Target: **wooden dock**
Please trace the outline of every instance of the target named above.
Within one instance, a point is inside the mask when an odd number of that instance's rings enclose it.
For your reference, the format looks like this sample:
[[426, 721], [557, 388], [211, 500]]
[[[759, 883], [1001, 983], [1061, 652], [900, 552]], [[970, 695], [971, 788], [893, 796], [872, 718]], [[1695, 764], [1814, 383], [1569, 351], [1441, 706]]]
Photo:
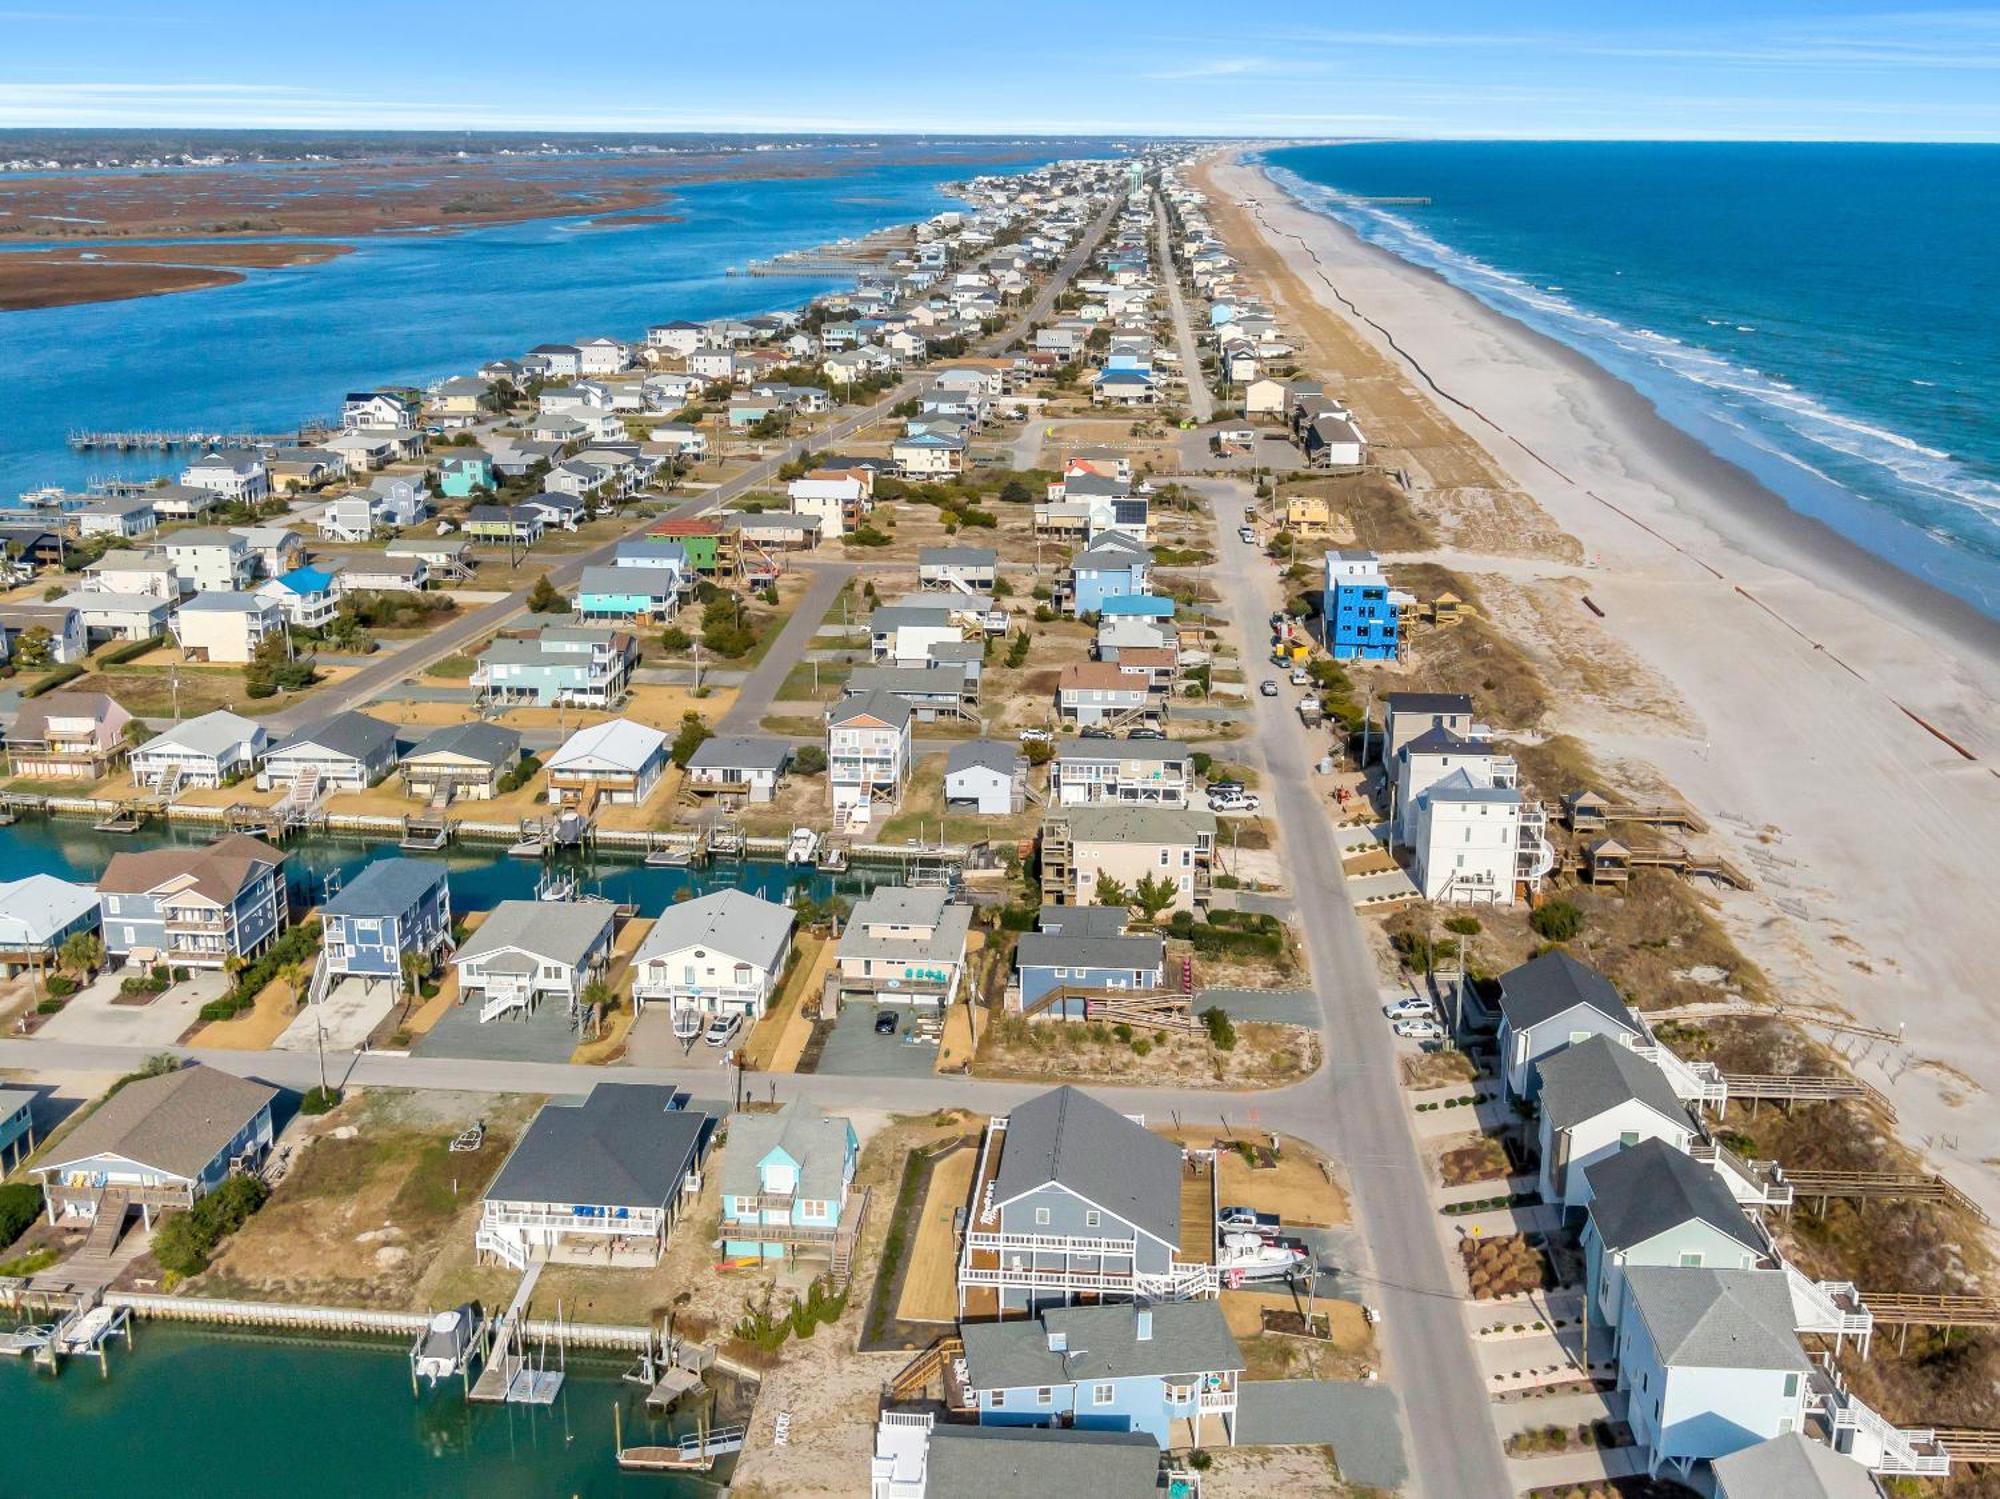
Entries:
[[1865, 1082], [1849, 1075], [1763, 1074], [1724, 1074], [1730, 1100], [1750, 1101], [1753, 1114], [1759, 1102], [1770, 1101], [1786, 1106], [1800, 1102], [1852, 1100], [1875, 1105], [1893, 1121], [1896, 1112], [1887, 1097]]
[[1984, 1209], [1944, 1177], [1935, 1173], [1866, 1172], [1802, 1169], [1785, 1171], [1785, 1179], [1800, 1198], [1817, 1198], [1823, 1214], [1832, 1198], [1840, 1197], [1859, 1202], [1871, 1200], [1908, 1200], [1936, 1202], [1958, 1208], [1984, 1223], [1991, 1222]]
[[2000, 1462], [2000, 1429], [1963, 1427], [1932, 1427], [1935, 1442], [1942, 1447], [1954, 1464], [1987, 1464]]

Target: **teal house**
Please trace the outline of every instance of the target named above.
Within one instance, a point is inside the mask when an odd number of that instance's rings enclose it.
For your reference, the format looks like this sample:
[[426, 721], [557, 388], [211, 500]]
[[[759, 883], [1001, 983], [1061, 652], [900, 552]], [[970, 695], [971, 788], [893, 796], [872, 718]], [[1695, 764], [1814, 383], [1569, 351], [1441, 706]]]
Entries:
[[465, 498], [480, 490], [490, 491], [495, 488], [494, 472], [490, 456], [482, 452], [467, 454], [454, 454], [444, 457], [439, 464], [439, 485], [442, 495], [451, 498]]
[[860, 1228], [865, 1195], [851, 1192], [860, 1146], [850, 1120], [808, 1110], [793, 1101], [775, 1113], [732, 1115], [720, 1187], [725, 1258], [789, 1259], [802, 1252], [829, 1255], [836, 1279], [842, 1279]]

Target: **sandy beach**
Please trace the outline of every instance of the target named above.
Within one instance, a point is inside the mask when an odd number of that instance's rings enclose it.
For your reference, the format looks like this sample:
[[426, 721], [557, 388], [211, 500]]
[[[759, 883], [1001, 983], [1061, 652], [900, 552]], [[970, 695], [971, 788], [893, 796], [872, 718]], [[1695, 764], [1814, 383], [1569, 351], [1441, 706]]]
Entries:
[[[1643, 397], [1575, 353], [1501, 316], [1431, 274], [1366, 245], [1339, 223], [1301, 208], [1259, 170], [1227, 155], [1205, 168], [1218, 226], [1240, 246], [1259, 234], [1291, 274], [1275, 278], [1281, 317], [1340, 321], [1332, 345], [1362, 343], [1354, 371], [1326, 370], [1386, 463], [1411, 473], [1418, 506], [1436, 524], [1450, 564], [1478, 584], [1490, 612], [1542, 665], [1559, 702], [1542, 731], [1576, 734], [1628, 786], [1668, 783], [1709, 819], [1719, 851], [1755, 877], [1756, 890], [1719, 899], [1722, 921], [1794, 1007], [1844, 1013], [1863, 1025], [1906, 1030], [1906, 1046], [1819, 1031], [1896, 1102], [1902, 1134], [1989, 1210], [2000, 1213], [2000, 1117], [1986, 1095], [2000, 1091], [2000, 1039], [1992, 1027], [1983, 868], [2000, 852], [2000, 626], [1845, 542], [1659, 418]], [[1371, 395], [1387, 382], [1419, 398], [1479, 444], [1489, 475], [1451, 471], [1466, 460], [1398, 426], [1391, 402], [1371, 424]]]

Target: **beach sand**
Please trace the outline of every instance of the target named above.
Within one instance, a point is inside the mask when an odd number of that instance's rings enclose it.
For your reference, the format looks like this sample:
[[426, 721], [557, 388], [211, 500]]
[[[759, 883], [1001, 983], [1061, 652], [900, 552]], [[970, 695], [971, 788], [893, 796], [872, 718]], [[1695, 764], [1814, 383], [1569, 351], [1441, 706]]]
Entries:
[[[2000, 854], [2000, 627], [1795, 513], [1747, 475], [1662, 421], [1643, 397], [1571, 351], [1503, 317], [1430, 274], [1366, 245], [1338, 222], [1300, 208], [1259, 170], [1225, 156], [1205, 168], [1218, 229], [1236, 240], [1253, 222], [1295, 278], [1278, 279], [1281, 317], [1338, 319], [1428, 403], [1476, 440], [1497, 473], [1582, 549], [1519, 528], [1444, 527], [1455, 565], [1488, 594], [1489, 608], [1550, 671], [1559, 702], [1544, 730], [1577, 734], [1605, 766], [1664, 778], [1709, 819], [1726, 856], [1754, 875], [1756, 891], [1720, 898], [1722, 921], [1793, 1006], [1839, 1009], [1865, 1025], [1907, 1030], [1907, 1046], [1830, 1037], [1859, 1073], [1894, 1097], [1902, 1134], [1989, 1210], [2000, 1212], [2000, 1112], [1990, 1106], [2000, 1075], [1982, 870]], [[1564, 662], [1593, 657], [1622, 661], [1643, 693], [1565, 692]], [[1324, 371], [1395, 465], [1394, 434], [1370, 426], [1367, 378], [1348, 384], [1339, 368]], [[1600, 620], [1580, 603], [1584, 592], [1605, 611]]]

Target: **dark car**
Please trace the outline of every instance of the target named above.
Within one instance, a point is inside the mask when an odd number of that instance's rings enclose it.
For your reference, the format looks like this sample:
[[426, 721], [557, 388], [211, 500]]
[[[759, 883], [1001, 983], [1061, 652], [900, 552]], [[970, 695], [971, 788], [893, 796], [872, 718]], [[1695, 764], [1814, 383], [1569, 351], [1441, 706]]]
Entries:
[[878, 1011], [874, 1024], [874, 1030], [879, 1035], [894, 1035], [898, 1029], [900, 1018], [896, 1012], [887, 1010]]

